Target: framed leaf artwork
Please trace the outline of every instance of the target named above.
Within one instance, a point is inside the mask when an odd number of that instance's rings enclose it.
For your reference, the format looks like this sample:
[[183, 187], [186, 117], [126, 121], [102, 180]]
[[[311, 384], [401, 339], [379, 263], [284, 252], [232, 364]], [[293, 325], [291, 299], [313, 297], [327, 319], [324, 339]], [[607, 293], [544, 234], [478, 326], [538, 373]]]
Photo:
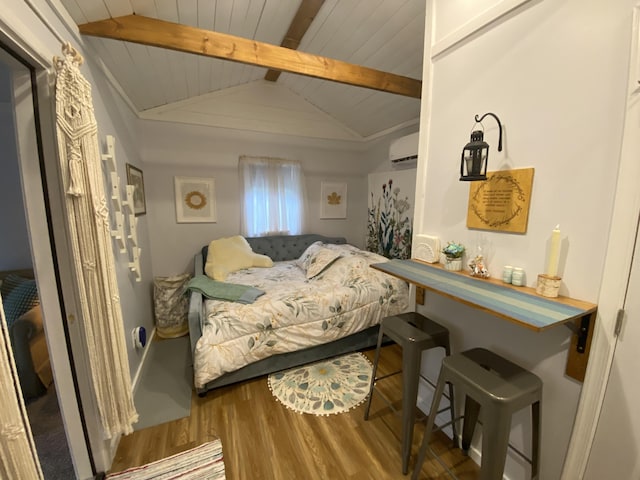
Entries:
[[321, 211], [320, 218], [325, 219], [339, 219], [347, 217], [347, 183], [335, 183], [321, 182]]

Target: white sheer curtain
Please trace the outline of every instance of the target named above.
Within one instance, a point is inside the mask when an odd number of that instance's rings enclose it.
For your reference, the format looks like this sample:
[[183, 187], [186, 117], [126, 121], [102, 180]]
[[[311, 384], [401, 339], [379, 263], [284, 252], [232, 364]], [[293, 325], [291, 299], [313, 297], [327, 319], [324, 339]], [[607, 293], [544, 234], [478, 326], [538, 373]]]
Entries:
[[92, 385], [104, 435], [106, 439], [133, 432], [132, 424], [139, 419], [133, 403], [132, 389], [121, 308], [110, 232], [109, 213], [105, 196], [100, 151], [90, 85], [79, 70], [83, 58], [68, 44], [63, 47], [64, 58], [55, 58], [56, 74], [56, 118], [59, 164], [65, 190], [66, 222], [74, 261], [73, 268], [77, 283], [77, 293], [82, 315], [82, 331], [87, 348]]
[[0, 399], [2, 407], [0, 409], [0, 479], [26, 479], [41, 480], [43, 476], [27, 417], [22, 395], [18, 382], [16, 367], [10, 342], [3, 306], [0, 298], [0, 325], [1, 329], [0, 340]]
[[279, 234], [286, 234], [293, 235], [303, 233], [304, 227], [305, 205], [305, 182], [300, 162], [274, 158], [241, 156], [239, 160], [239, 170], [241, 190], [241, 231], [242, 235], [251, 237], [256, 236]]

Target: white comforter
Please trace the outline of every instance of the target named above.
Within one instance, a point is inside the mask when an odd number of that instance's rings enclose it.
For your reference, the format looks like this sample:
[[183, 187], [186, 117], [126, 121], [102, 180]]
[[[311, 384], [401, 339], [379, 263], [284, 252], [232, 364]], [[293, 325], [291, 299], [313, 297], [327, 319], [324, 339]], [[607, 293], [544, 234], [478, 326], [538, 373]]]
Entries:
[[272, 268], [252, 268], [233, 273], [227, 278], [227, 282], [254, 286], [267, 292], [250, 305], [213, 300], [205, 300], [205, 317], [202, 336], [197, 342], [194, 359], [195, 388], [203, 388], [206, 383], [224, 374], [275, 354], [289, 352], [332, 341], [358, 332], [376, 324], [384, 317], [406, 311], [408, 306], [408, 287], [405, 282], [371, 268], [369, 264], [387, 261], [384, 257], [346, 245], [325, 245], [340, 252], [342, 256], [319, 275], [309, 281], [295, 261], [276, 262]]

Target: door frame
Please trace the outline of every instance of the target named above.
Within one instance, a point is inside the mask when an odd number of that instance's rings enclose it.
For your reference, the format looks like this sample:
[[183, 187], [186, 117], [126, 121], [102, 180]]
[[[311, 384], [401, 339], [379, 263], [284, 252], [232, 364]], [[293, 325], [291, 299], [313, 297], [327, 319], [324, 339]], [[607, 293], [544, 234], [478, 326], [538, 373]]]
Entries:
[[640, 61], [639, 51], [640, 21], [640, 2], [633, 8], [633, 18], [627, 93], [627, 104], [620, 156], [617, 185], [605, 262], [598, 302], [598, 314], [591, 347], [589, 362], [567, 455], [565, 461], [562, 478], [572, 479], [584, 477], [603, 403], [617, 339], [614, 332], [618, 311], [623, 308], [631, 269], [631, 261], [635, 247], [637, 220], [640, 213], [640, 190], [637, 186], [637, 180], [640, 176], [640, 135], [637, 135], [640, 112]]
[[96, 472], [90, 446], [92, 419], [87, 420], [83, 413], [76, 372], [82, 371], [82, 362], [74, 362], [71, 352], [65, 307], [68, 303], [62, 297], [73, 298], [69, 257], [65, 233], [61, 223], [53, 217], [61, 215], [55, 196], [61, 190], [58, 175], [51, 173], [57, 171], [54, 95], [50, 83], [51, 61], [46, 61], [11, 31], [8, 31], [0, 18], [0, 41], [6, 49], [0, 50], [0, 55], [11, 71], [13, 93], [14, 115], [18, 160], [33, 267], [37, 282], [43, 315], [47, 319], [44, 326], [59, 404], [69, 448], [77, 477], [81, 479], [92, 478]]

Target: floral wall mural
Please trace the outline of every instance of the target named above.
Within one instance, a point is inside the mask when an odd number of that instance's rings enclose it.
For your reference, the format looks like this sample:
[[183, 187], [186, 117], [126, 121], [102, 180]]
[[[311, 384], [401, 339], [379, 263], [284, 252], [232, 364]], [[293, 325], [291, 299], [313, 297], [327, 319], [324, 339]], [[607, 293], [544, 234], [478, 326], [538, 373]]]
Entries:
[[369, 175], [369, 198], [366, 249], [389, 258], [396, 258], [405, 259], [411, 256], [412, 227], [413, 223], [413, 204], [415, 193], [415, 169], [395, 172], [374, 173]]

